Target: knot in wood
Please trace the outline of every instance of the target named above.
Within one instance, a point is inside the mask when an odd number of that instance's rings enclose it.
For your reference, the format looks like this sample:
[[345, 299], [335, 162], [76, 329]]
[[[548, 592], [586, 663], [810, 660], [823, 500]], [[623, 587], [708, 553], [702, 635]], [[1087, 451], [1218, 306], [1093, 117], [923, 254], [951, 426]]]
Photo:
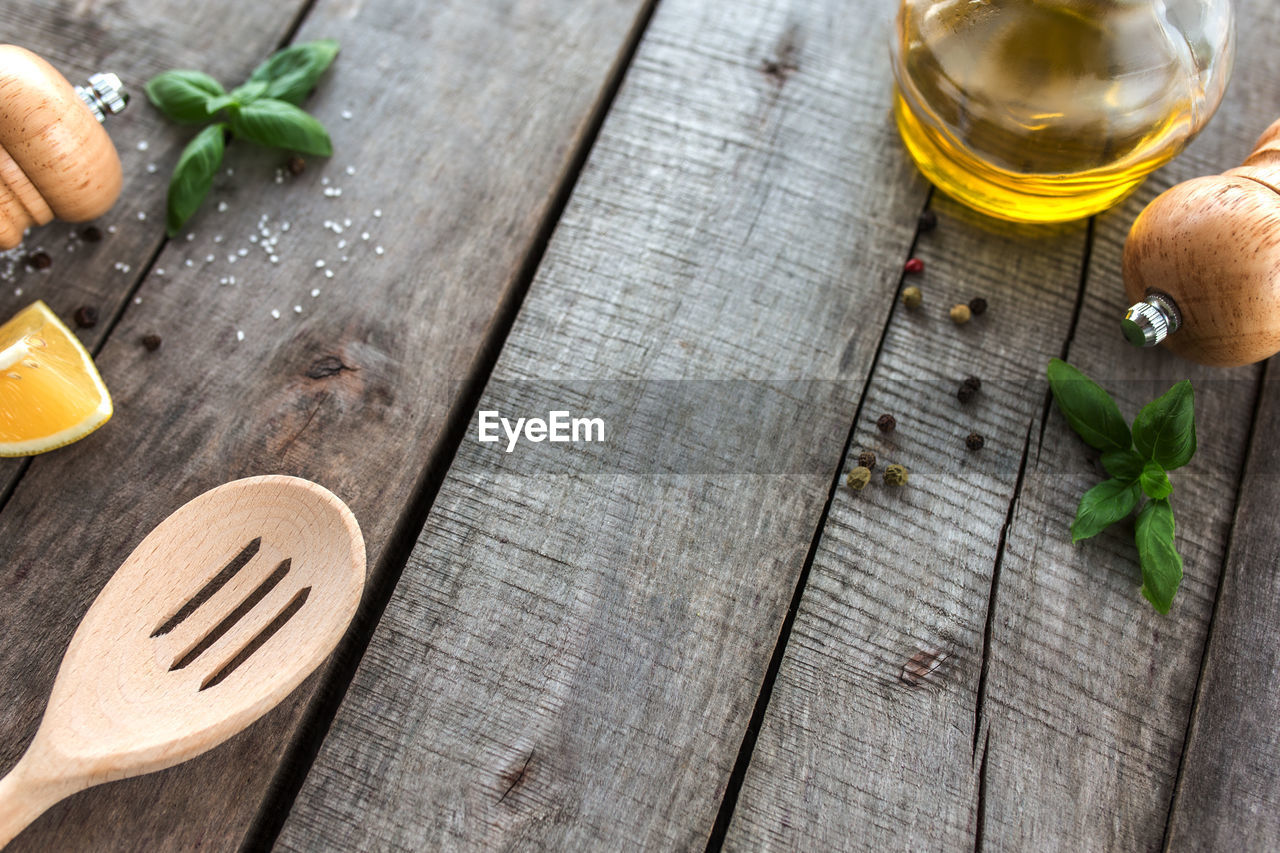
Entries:
[[315, 360], [306, 371], [306, 377], [313, 379], [320, 379], [333, 376], [345, 370], [355, 369], [346, 365], [338, 356], [328, 355]]

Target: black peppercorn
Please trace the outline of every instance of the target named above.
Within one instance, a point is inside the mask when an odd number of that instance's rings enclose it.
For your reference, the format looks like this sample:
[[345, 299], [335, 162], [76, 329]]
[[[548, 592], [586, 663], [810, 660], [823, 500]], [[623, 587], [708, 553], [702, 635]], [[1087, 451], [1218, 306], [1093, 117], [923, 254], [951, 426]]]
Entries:
[[972, 400], [977, 392], [977, 390], [971, 386], [963, 384], [959, 387], [956, 395], [961, 403], [967, 403]]
[[88, 242], [97, 242], [101, 241], [103, 234], [101, 230], [95, 226], [88, 226], [81, 230], [81, 238]]
[[926, 233], [934, 230], [937, 226], [937, 214], [932, 210], [925, 210], [920, 216], [918, 220], [918, 231], [921, 233]]
[[969, 376], [963, 380], [962, 385], [973, 388], [975, 391], [981, 388], [981, 380], [975, 376]]
[[26, 262], [29, 266], [35, 269], [41, 270], [49, 268], [52, 264], [52, 259], [45, 251], [38, 251], [28, 256]]
[[98, 318], [98, 312], [96, 308], [92, 306], [86, 305], [80, 307], [75, 311], [73, 319], [77, 326], [81, 328], [92, 328], [97, 324]]
[[892, 432], [896, 427], [896, 420], [892, 414], [882, 414], [877, 420], [876, 425], [879, 430], [884, 433]]
[[982, 449], [985, 443], [983, 436], [975, 432], [968, 434], [965, 442], [968, 449], [974, 451]]
[[140, 340], [146, 351], [153, 352], [159, 349], [162, 343], [162, 339], [160, 335], [153, 333], [146, 335]]
[[300, 155], [294, 154], [287, 159], [286, 167], [290, 174], [296, 176], [302, 174], [306, 168], [306, 162]]
[[862, 451], [857, 458], [859, 466], [869, 469], [874, 469], [876, 465], [876, 456], [874, 452], [868, 451]]
[[977, 316], [982, 314], [987, 310], [988, 304], [985, 298], [979, 297], [974, 297], [969, 303], [969, 308], [973, 316]]

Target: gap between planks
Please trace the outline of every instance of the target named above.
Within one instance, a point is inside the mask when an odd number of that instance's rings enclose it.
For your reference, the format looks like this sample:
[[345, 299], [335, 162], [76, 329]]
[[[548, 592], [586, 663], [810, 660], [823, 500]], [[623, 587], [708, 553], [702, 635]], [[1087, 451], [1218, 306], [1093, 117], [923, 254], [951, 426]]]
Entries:
[[[473, 416], [570, 197], [651, 20], [658, 0], [645, 1], [592, 110], [588, 126], [574, 150], [547, 214], [523, 262], [516, 283], [500, 305], [496, 319], [463, 386], [459, 401], [448, 415], [439, 454], [427, 460], [377, 569], [371, 576], [383, 581], [368, 591], [350, 629], [335, 653], [335, 666], [317, 701], [308, 709], [246, 837], [244, 851], [268, 851], [274, 846], [334, 719], [426, 523], [429, 512], [467, 434]], [[293, 38], [317, 0], [310, 0], [290, 31], [288, 38]]]

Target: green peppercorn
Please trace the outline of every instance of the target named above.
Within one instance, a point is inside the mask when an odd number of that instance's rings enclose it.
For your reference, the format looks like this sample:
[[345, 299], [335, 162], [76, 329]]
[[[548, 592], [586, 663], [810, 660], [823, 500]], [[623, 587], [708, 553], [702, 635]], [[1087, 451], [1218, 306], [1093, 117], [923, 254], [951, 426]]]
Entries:
[[891, 464], [885, 470], [883, 476], [884, 484], [891, 486], [900, 486], [906, 484], [908, 480], [908, 470], [903, 466], [899, 464]]
[[852, 469], [847, 476], [847, 484], [851, 489], [859, 491], [866, 487], [869, 483], [871, 478], [871, 472], [869, 468], [863, 466], [859, 466]]
[[922, 293], [919, 287], [914, 286], [910, 286], [903, 289], [901, 296], [901, 301], [906, 309], [913, 310], [919, 307], [922, 303]]

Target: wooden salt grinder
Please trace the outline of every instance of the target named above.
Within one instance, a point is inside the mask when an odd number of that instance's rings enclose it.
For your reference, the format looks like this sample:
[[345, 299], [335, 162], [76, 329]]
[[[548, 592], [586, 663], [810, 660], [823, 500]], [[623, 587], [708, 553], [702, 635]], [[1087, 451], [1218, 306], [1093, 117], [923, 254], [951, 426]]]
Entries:
[[74, 222], [92, 219], [106, 212], [118, 198], [123, 180], [120, 161], [112, 142], [100, 124], [106, 114], [120, 113], [126, 102], [119, 78], [112, 74], [94, 74], [86, 87], [74, 87], [46, 61], [18, 45], [0, 45], [0, 249], [11, 249], [21, 242], [25, 229], [58, 218]]

